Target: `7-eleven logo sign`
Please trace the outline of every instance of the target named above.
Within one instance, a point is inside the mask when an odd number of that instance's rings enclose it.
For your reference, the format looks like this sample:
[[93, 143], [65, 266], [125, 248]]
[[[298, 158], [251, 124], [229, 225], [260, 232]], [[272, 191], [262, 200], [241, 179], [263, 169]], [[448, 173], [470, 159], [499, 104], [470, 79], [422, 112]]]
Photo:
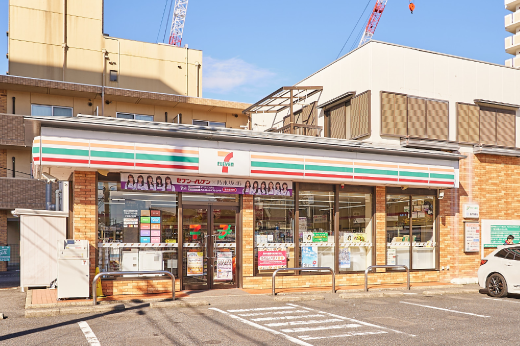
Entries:
[[218, 154], [219, 158], [223, 157], [223, 160], [217, 162], [217, 166], [222, 167], [222, 173], [229, 173], [229, 167], [234, 167], [234, 163], [229, 161], [233, 158], [233, 152], [231, 152], [219, 151]]

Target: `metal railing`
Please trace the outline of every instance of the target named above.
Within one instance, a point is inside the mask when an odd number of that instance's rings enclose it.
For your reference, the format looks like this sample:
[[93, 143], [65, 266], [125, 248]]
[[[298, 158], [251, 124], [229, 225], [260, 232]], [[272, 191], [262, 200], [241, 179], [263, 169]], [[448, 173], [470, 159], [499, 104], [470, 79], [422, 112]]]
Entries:
[[175, 300], [175, 276], [171, 272], [165, 271], [122, 271], [118, 272], [104, 272], [97, 274], [94, 278], [92, 282], [93, 305], [96, 305], [97, 303], [96, 284], [100, 277], [110, 275], [114, 276], [131, 275], [139, 275], [160, 274], [170, 276], [172, 280], [172, 299]]
[[376, 265], [372, 266], [369, 266], [365, 271], [365, 284], [364, 291], [368, 293], [368, 273], [374, 269], [382, 268], [391, 269], [396, 269], [400, 268], [401, 269], [405, 269], [407, 273], [407, 289], [410, 290], [410, 275], [409, 268], [405, 265]]
[[335, 274], [333, 270], [329, 267], [301, 267], [299, 268], [280, 268], [274, 271], [272, 277], [272, 295], [275, 295], [275, 279], [278, 272], [283, 271], [314, 271], [329, 270], [332, 275], [332, 293], [335, 293]]

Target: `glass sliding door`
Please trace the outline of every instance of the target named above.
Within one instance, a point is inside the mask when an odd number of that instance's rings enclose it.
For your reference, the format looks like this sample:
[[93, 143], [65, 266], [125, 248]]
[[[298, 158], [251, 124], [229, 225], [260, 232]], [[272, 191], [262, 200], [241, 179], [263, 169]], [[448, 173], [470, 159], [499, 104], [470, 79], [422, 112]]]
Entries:
[[237, 215], [238, 211], [237, 207], [221, 206], [201, 206], [185, 205], [183, 209], [183, 289], [202, 290], [216, 288], [232, 288], [237, 287], [236, 259], [237, 239]]
[[387, 195], [386, 208], [386, 220], [387, 242], [387, 265], [405, 265], [410, 268], [410, 195]]
[[434, 221], [435, 219], [435, 200], [434, 196], [412, 196], [411, 200], [413, 209], [412, 214], [412, 236], [411, 240], [412, 244], [412, 269], [434, 269], [436, 266], [436, 245]]

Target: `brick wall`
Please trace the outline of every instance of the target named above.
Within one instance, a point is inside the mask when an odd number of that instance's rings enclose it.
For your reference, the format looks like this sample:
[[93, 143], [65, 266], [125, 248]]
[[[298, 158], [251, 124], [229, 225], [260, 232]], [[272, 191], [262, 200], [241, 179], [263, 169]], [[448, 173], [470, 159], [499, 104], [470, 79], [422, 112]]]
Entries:
[[[45, 194], [47, 182], [34, 179], [4, 178], [0, 178], [0, 199], [0, 209], [13, 209], [17, 208], [36, 209], [46, 209]], [[59, 183], [52, 183], [51, 195], [52, 203], [55, 203], [55, 192], [59, 187]]]
[[[8, 211], [4, 210], [0, 210], [0, 246], [6, 246], [7, 244], [7, 219]], [[7, 270], [7, 263], [9, 262], [0, 262], [0, 272], [3, 272]]]
[[[116, 295], [128, 295], [162, 293], [171, 293], [172, 284], [170, 279], [156, 279], [132, 280], [124, 279], [122, 280], [102, 280], [102, 286], [103, 294], [107, 296]], [[175, 285], [176, 285], [176, 291], [180, 291], [180, 282], [177, 278]]]
[[0, 177], [7, 177], [7, 150], [5, 149], [0, 149]]
[[90, 244], [90, 277], [94, 278], [98, 254], [97, 217], [97, 172], [89, 172], [75, 171], [73, 175], [73, 238], [77, 240], [88, 240]]
[[254, 197], [251, 195], [243, 195], [242, 202], [242, 234], [243, 250], [242, 263], [243, 277], [250, 277], [254, 275], [254, 216], [253, 203]]
[[[24, 117], [20, 115], [16, 115], [2, 114], [1, 113], [6, 113], [0, 111], [0, 121], [2, 125], [0, 128], [0, 145], [4, 145], [25, 146], [25, 134]], [[1, 103], [1, 95], [0, 97], [0, 105]], [[1, 110], [1, 104], [0, 107]]]
[[375, 238], [376, 254], [376, 265], [386, 265], [386, 188], [382, 186], [378, 186], [376, 189], [376, 201], [375, 220], [376, 234]]
[[0, 91], [0, 113], [7, 113], [7, 90], [3, 89], [1, 90]]

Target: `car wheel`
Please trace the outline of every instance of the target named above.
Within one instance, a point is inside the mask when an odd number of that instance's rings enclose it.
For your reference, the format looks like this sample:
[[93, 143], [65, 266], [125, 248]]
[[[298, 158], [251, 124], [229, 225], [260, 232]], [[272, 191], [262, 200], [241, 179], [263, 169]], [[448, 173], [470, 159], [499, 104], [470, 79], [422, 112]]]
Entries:
[[498, 297], [498, 298], [506, 296], [508, 292], [507, 289], [507, 284], [505, 279], [501, 274], [495, 273], [488, 277], [486, 285], [487, 289], [489, 295], [493, 297]]

